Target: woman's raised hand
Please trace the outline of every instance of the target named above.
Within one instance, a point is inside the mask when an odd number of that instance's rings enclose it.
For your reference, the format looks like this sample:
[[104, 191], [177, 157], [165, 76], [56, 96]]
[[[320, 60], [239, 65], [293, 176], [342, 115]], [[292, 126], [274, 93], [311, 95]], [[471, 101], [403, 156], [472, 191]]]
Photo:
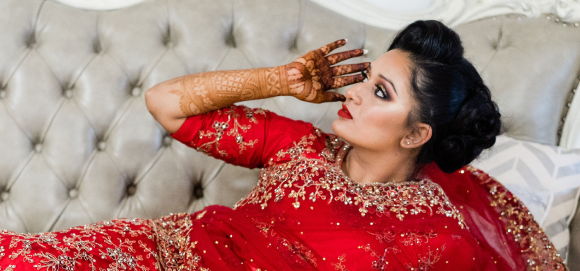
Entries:
[[333, 54], [329, 55], [330, 52], [346, 44], [346, 39], [341, 39], [315, 50], [309, 52], [285, 66], [288, 85], [291, 95], [301, 100], [314, 103], [320, 103], [334, 101], [345, 101], [344, 95], [334, 92], [327, 92], [327, 90], [341, 87], [363, 81], [364, 79], [363, 75], [359, 73], [352, 75], [346, 75], [352, 73], [359, 72], [367, 68], [371, 64], [368, 62], [353, 64], [331, 66], [347, 59], [360, 56], [364, 54], [363, 49], [356, 49]]

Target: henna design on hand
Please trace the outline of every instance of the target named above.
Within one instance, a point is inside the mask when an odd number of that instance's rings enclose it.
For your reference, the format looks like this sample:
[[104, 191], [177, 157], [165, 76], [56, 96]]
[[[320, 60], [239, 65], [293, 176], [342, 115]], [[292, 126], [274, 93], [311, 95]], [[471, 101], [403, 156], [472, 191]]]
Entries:
[[346, 40], [339, 40], [309, 52], [292, 62], [286, 65], [274, 67], [240, 70], [215, 71], [186, 75], [163, 82], [169, 93], [179, 96], [179, 106], [182, 113], [186, 116], [197, 115], [225, 107], [240, 101], [259, 99], [280, 96], [293, 96], [301, 100], [316, 103], [335, 101], [344, 101], [345, 97], [340, 93], [326, 91], [365, 80], [362, 74], [348, 75], [368, 68], [369, 62], [346, 65], [330, 66], [345, 60], [362, 55], [364, 50], [358, 49], [327, 55], [332, 51], [344, 45]]
[[353, 57], [362, 56], [364, 52], [361, 48], [328, 55], [332, 51], [344, 45], [347, 41], [343, 40], [339, 40], [307, 53], [286, 66], [286, 71], [290, 94], [299, 99], [310, 102], [317, 103], [332, 101], [344, 101], [345, 97], [341, 94], [334, 92], [326, 92], [330, 89], [337, 88], [364, 81], [364, 76], [360, 74], [338, 77], [337, 76], [361, 71], [367, 68], [370, 64], [369, 62], [346, 65], [330, 66]]

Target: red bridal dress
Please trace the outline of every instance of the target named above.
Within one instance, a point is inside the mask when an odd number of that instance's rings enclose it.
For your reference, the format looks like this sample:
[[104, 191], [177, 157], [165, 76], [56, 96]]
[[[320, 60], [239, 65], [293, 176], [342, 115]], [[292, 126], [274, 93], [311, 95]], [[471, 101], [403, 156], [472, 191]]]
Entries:
[[272, 270], [568, 270], [561, 258], [526, 207], [501, 184], [481, 170], [467, 165], [453, 174], [445, 174], [434, 164], [427, 165], [422, 172], [422, 180], [394, 183], [359, 184], [342, 173], [340, 165], [351, 146], [334, 134], [325, 133], [308, 122], [292, 120], [263, 109], [232, 105], [228, 107], [188, 118], [183, 125], [172, 137], [197, 150], [229, 163], [250, 168], [262, 168], [258, 183], [248, 195], [237, 202], [233, 208], [214, 204], [192, 214], [180, 213], [153, 219], [116, 219], [54, 232], [34, 234], [21, 234], [8, 231], [0, 231], [0, 270]]

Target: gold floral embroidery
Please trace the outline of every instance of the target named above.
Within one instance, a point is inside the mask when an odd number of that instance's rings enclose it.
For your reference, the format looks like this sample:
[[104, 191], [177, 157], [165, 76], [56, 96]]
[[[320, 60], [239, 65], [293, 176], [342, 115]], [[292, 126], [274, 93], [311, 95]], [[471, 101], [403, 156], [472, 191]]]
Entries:
[[371, 265], [372, 269], [381, 270], [386, 270], [387, 266], [389, 263], [386, 261], [387, 257], [386, 255], [391, 252], [394, 254], [396, 254], [402, 251], [398, 246], [387, 247], [383, 252], [382, 254], [377, 253], [376, 251], [371, 248], [370, 244], [365, 245], [357, 247], [360, 249], [363, 249], [368, 252], [371, 252], [371, 256], [377, 258], [377, 260], [373, 261]]
[[336, 263], [331, 263], [335, 270], [342, 271], [348, 271], [348, 270], [344, 264], [344, 263], [346, 260], [346, 254], [344, 254], [338, 257], [338, 262]]
[[414, 267], [414, 266], [410, 264], [406, 264], [406, 268], [408, 271], [423, 270], [427, 271], [431, 269], [435, 263], [439, 261], [442, 255], [442, 251], [444, 251], [446, 247], [446, 246], [444, 243], [441, 249], [437, 248], [433, 251], [429, 246], [427, 252], [425, 255], [419, 254], [418, 257], [418, 266]]
[[478, 169], [468, 164], [465, 169], [478, 177], [481, 183], [487, 187], [491, 197], [491, 206], [499, 209], [500, 217], [505, 226], [505, 230], [507, 234], [511, 234], [519, 247], [523, 256], [528, 262], [527, 270], [568, 270], [559, 254], [542, 229], [534, 219], [532, 214], [522, 202], [493, 177]]
[[[126, 238], [124, 241], [120, 239], [118, 240], [119, 244], [118, 245], [109, 237], [105, 237], [104, 240], [105, 243], [115, 248], [113, 249], [109, 247], [106, 249], [106, 253], [103, 251], [100, 252], [102, 258], [105, 259], [108, 257], [114, 260], [114, 262], [110, 264], [107, 270], [121, 270], [134, 269], [148, 270], [148, 268], [137, 266], [137, 260], [142, 261], [142, 257], [134, 258], [130, 252], [134, 253], [136, 251], [133, 247], [133, 244], [137, 241], [132, 241]], [[74, 269], [75, 259], [71, 259], [63, 256], [64, 260], [55, 258], [45, 262], [51, 262], [51, 264], [55, 265], [59, 263], [59, 261], [66, 262], [69, 268]], [[63, 242], [70, 242], [74, 240], [65, 240], [68, 238], [63, 238]], [[77, 240], [77, 242], [81, 243], [81, 240]]]
[[333, 135], [334, 134], [329, 134], [325, 139], [325, 148], [321, 151], [321, 155], [325, 158], [331, 162], [335, 162], [336, 153], [338, 149], [342, 143], [337, 136]]
[[[281, 254], [287, 258], [289, 258], [297, 256], [312, 266], [316, 267], [318, 266], [316, 257], [315, 256], [311, 249], [298, 241], [293, 242], [290, 240], [281, 236], [273, 229], [274, 225], [274, 220], [269, 223], [263, 221], [259, 221], [253, 218], [249, 218], [253, 223], [260, 231], [266, 238], [272, 238], [277, 245], [278, 249], [282, 248], [284, 250]], [[293, 262], [290, 258], [288, 262]]]
[[[115, 219], [115, 220], [96, 223], [84, 226], [80, 226], [57, 232], [61, 234], [68, 234], [59, 240], [54, 232], [34, 234], [20, 234], [5, 230], [1, 231], [2, 236], [11, 238], [9, 248], [16, 249], [7, 257], [12, 260], [22, 257], [23, 263], [33, 264], [36, 269], [46, 268], [48, 270], [74, 270], [78, 265], [85, 264], [92, 270], [97, 270], [95, 264], [97, 256], [111, 262], [106, 270], [150, 270], [148, 266], [144, 263], [141, 255], [132, 255], [139, 249], [144, 250], [147, 258], [154, 257], [156, 262], [155, 269], [160, 270], [158, 265], [159, 255], [140, 240], [136, 241], [119, 238], [115, 240], [111, 238], [110, 233], [114, 233], [122, 237], [129, 235], [133, 237], [145, 237], [144, 239], [150, 240], [154, 238], [147, 221], [138, 219]], [[18, 269], [16, 265], [9, 265], [6, 270]], [[0, 259], [4, 256], [4, 247], [1, 247]], [[97, 241], [97, 236], [102, 237], [104, 242]], [[40, 250], [41, 252], [33, 253], [33, 250]]]
[[420, 245], [428, 243], [429, 239], [437, 237], [437, 233], [424, 233], [406, 232], [408, 233], [403, 233], [399, 235], [401, 236], [400, 241], [401, 243], [406, 246], [415, 245]]
[[[190, 239], [189, 234], [193, 229], [192, 221], [189, 214], [182, 213], [178, 213], [152, 220], [152, 224], [158, 238], [157, 244], [163, 260], [162, 263], [164, 270], [190, 270], [209, 271], [209, 269], [201, 266], [201, 256], [196, 253], [196, 246], [198, 242]], [[205, 211], [198, 215], [196, 219], [202, 218], [206, 211]]]
[[288, 251], [294, 255], [297, 255], [304, 260], [310, 264], [315, 267], [317, 267], [316, 259], [313, 252], [307, 247], [298, 241], [291, 242], [285, 238], [280, 237], [280, 241], [279, 241], [283, 246], [287, 248]]
[[[201, 266], [201, 256], [196, 253], [195, 247], [198, 242], [189, 239], [189, 233], [192, 229], [192, 222], [189, 214], [181, 213], [167, 216], [152, 220], [140, 219], [117, 219], [76, 227], [61, 231], [36, 234], [19, 234], [8, 231], [0, 231], [3, 236], [11, 238], [9, 248], [17, 248], [7, 257], [13, 260], [22, 257], [22, 262], [32, 264], [37, 269], [45, 268], [49, 270], [77, 270], [81, 264], [86, 264], [89, 269], [95, 271], [144, 270], [151, 270], [149, 263], [154, 261], [154, 270], [177, 270], [210, 271]], [[110, 262], [106, 269], [95, 267], [98, 258]], [[0, 258], [4, 256], [4, 247], [0, 247]], [[18, 269], [16, 265], [10, 265], [7, 270]], [[66, 234], [60, 241], [57, 237], [61, 234]], [[145, 262], [143, 258], [155, 260]], [[37, 249], [42, 252], [33, 253]]]
[[295, 201], [291, 204], [296, 208], [300, 208], [300, 200], [305, 201], [306, 197], [313, 202], [320, 199], [328, 202], [339, 201], [347, 205], [358, 206], [362, 217], [372, 208], [378, 216], [394, 214], [401, 222], [406, 215], [431, 214], [438, 214], [456, 219], [460, 227], [465, 228], [467, 227], [460, 212], [451, 203], [441, 187], [437, 184], [427, 179], [397, 183], [360, 184], [351, 180], [337, 167], [350, 146], [346, 143], [338, 152], [336, 163], [328, 163], [324, 158], [311, 158], [306, 155], [316, 151], [310, 147], [316, 138], [313, 134], [302, 136], [300, 141], [294, 145], [277, 153], [278, 158], [290, 155], [291, 161], [270, 166], [261, 170], [259, 182], [247, 196], [243, 198], [234, 205], [234, 209], [247, 204], [259, 204], [263, 209], [268, 206], [268, 201], [273, 198], [275, 203], [280, 201], [286, 196]]
[[374, 236], [379, 243], [389, 243], [395, 240], [395, 232], [393, 231], [383, 231], [375, 233], [368, 231], [366, 231], [370, 234]]
[[[377, 258], [377, 260], [372, 262], [372, 268], [378, 270], [386, 270], [388, 265], [387, 258], [387, 254], [391, 253], [396, 254], [403, 251], [395, 241], [397, 241], [405, 246], [424, 245], [428, 243], [431, 238], [436, 238], [438, 234], [434, 233], [411, 232], [397, 233], [393, 231], [387, 231], [373, 232], [367, 231], [367, 233], [373, 235], [379, 243], [392, 244], [384, 249], [383, 253], [381, 254], [371, 248], [370, 244], [357, 247], [371, 253], [370, 255]], [[421, 260], [428, 261], [428, 257], [424, 259], [420, 257], [419, 264], [421, 263]], [[417, 269], [420, 270], [428, 270], [426, 269]], [[411, 270], [417, 270], [416, 268]]]
[[308, 153], [315, 153], [316, 151], [311, 146], [316, 138], [313, 134], [303, 136], [297, 143], [296, 141], [293, 145], [286, 149], [279, 150], [275, 155], [278, 161], [279, 160], [288, 155], [290, 159], [295, 160], [304, 155]]
[[198, 133], [200, 140], [207, 136], [210, 140], [213, 136], [213, 140], [207, 142], [195, 147], [195, 149], [210, 156], [212, 147], [222, 156], [227, 157], [229, 154], [224, 150], [220, 150], [220, 141], [224, 135], [232, 136], [235, 138], [238, 145], [240, 155], [248, 147], [253, 147], [258, 141], [257, 139], [246, 141], [241, 133], [242, 132], [246, 134], [251, 127], [251, 125], [243, 125], [238, 122], [241, 114], [236, 111], [236, 107], [242, 108], [245, 112], [244, 117], [252, 123], [258, 123], [254, 115], [259, 114], [266, 116], [266, 111], [260, 108], [254, 109], [243, 106], [236, 106], [232, 105], [226, 108], [216, 110], [218, 114], [227, 114], [227, 118], [226, 122], [214, 121], [212, 127], [215, 131], [199, 131]]

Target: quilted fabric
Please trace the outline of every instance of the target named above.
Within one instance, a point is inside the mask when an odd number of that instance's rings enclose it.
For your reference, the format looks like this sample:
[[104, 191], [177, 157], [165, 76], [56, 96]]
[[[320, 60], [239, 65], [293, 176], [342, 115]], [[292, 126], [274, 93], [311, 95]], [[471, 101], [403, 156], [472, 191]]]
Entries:
[[[174, 212], [194, 212], [210, 204], [232, 205], [248, 193], [258, 180], [258, 171], [230, 165], [206, 156], [175, 141], [157, 124], [145, 107], [143, 93], [156, 83], [186, 74], [214, 70], [275, 66], [284, 64], [309, 51], [340, 38], [348, 38], [349, 42], [342, 50], [365, 48], [370, 53], [355, 61], [372, 61], [382, 54], [392, 38], [394, 32], [365, 25], [324, 9], [308, 1], [268, 0], [149, 0], [128, 8], [110, 11], [90, 11], [74, 8], [49, 0], [0, 0], [0, 174], [0, 228], [20, 232], [45, 232], [121, 217], [155, 218]], [[455, 28], [463, 39], [467, 54], [490, 86], [504, 116], [506, 134], [517, 138], [555, 145], [572, 87], [580, 68], [580, 28], [558, 24], [544, 18], [518, 20], [515, 15], [480, 20]], [[308, 121], [328, 133], [340, 103], [309, 104], [288, 96], [242, 103], [250, 107], [261, 107], [290, 118]]]

